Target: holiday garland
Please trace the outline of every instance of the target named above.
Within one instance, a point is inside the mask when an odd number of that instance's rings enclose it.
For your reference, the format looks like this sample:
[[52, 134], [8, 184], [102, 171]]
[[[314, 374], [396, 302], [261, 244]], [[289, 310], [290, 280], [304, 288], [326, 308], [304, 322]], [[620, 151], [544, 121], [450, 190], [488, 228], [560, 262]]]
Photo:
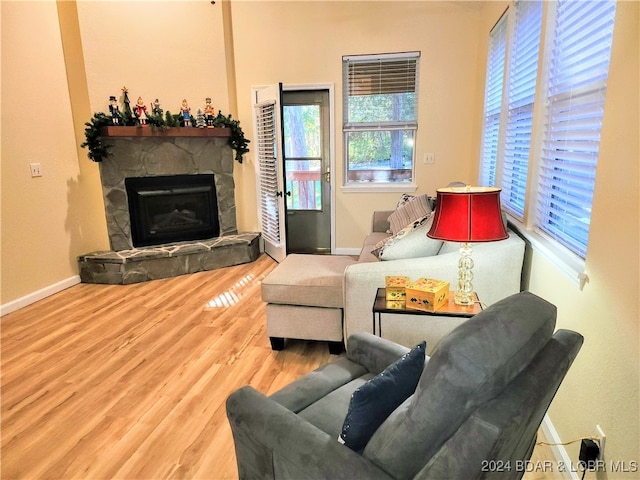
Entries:
[[[102, 142], [101, 129], [108, 126], [113, 126], [113, 117], [100, 112], [94, 114], [90, 121], [85, 123], [85, 142], [81, 144], [81, 148], [88, 148], [88, 158], [95, 162], [100, 162], [109, 155], [110, 145]], [[236, 151], [235, 160], [242, 164], [244, 154], [249, 152], [248, 145], [251, 141], [246, 139], [239, 121], [232, 118], [230, 113], [227, 117], [218, 110], [218, 114], [213, 120], [213, 126], [220, 128], [229, 128], [230, 132], [229, 145]], [[157, 108], [146, 117], [150, 127], [165, 130], [169, 128], [181, 126], [181, 114], [172, 114], [168, 111], [163, 115], [161, 109]], [[130, 107], [127, 93], [124, 88], [124, 111], [119, 120], [119, 126], [139, 126], [138, 118], [133, 113]]]

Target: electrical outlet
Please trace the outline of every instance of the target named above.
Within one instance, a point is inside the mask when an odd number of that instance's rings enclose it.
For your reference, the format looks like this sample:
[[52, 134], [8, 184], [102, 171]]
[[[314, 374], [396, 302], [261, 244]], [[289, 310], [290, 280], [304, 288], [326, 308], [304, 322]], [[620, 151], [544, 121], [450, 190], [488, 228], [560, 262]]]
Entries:
[[31, 172], [31, 176], [34, 177], [41, 177], [42, 175], [41, 164], [39, 163], [31, 163], [30, 166]]
[[434, 153], [425, 153], [424, 160], [424, 164], [434, 164], [435, 162], [435, 157]]
[[603, 431], [600, 425], [596, 425], [596, 430], [598, 439], [599, 447], [599, 451], [598, 460], [604, 460], [604, 452], [605, 448], [606, 436]]

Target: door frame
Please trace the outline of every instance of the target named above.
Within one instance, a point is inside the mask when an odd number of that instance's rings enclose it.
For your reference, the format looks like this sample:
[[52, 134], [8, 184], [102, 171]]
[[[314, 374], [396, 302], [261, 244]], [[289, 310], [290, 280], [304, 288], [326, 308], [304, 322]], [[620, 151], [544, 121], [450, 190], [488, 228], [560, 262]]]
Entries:
[[336, 176], [337, 171], [335, 167], [335, 112], [334, 83], [294, 84], [282, 84], [282, 91], [301, 91], [324, 90], [328, 90], [329, 96], [329, 152], [330, 184], [330, 200], [331, 204], [330, 215], [331, 219], [330, 224], [330, 244], [331, 251], [332, 255], [336, 251], [335, 224]]

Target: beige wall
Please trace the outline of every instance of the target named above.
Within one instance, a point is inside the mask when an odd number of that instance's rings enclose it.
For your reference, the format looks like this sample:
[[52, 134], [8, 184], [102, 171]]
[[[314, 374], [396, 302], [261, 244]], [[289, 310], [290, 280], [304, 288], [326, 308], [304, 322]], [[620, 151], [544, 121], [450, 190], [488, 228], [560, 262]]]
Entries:
[[[77, 275], [76, 255], [84, 249], [95, 249], [105, 246], [106, 232], [92, 217], [96, 190], [100, 188], [96, 176], [81, 168], [78, 156], [56, 4], [52, 1], [42, 2], [2, 2], [2, 118], [2, 253], [1, 264], [2, 286], [2, 304]], [[41, 163], [43, 176], [31, 179], [29, 164], [33, 162]]]
[[187, 99], [194, 113], [197, 108], [204, 106], [206, 97], [211, 97], [214, 107], [227, 113], [229, 109], [221, 8], [206, 1], [125, 1], [121, 2], [80, 0], [77, 5], [85, 57], [88, 86], [92, 111], [108, 111], [108, 99], [110, 95], [120, 96], [122, 86], [128, 87], [131, 103], [141, 96], [147, 105], [157, 97], [163, 109], [178, 114], [183, 97]]
[[[640, 218], [639, 201], [639, 89], [640, 2], [618, 2], [612, 54], [591, 223], [586, 269], [590, 281], [582, 290], [545, 256], [533, 251], [529, 277], [529, 289], [556, 305], [558, 309], [557, 327], [579, 331], [585, 338], [584, 345], [550, 408], [549, 417], [563, 441], [595, 435], [595, 426], [599, 423], [607, 436], [605, 457], [608, 471], [597, 474], [599, 479], [637, 478], [638, 472], [621, 475], [611, 473], [609, 461], [640, 462], [640, 404], [639, 383], [640, 312], [638, 299], [640, 291], [639, 224]], [[486, 5], [482, 12], [481, 55], [486, 58], [488, 32], [504, 10], [507, 2], [493, 2]], [[580, 442], [566, 447], [572, 461], [577, 462]], [[484, 84], [484, 66], [481, 79]]]
[[[370, 226], [370, 216], [374, 208], [393, 208], [400, 193], [344, 193], [340, 188], [343, 178], [342, 147], [342, 69], [342, 55], [421, 50], [420, 75], [419, 124], [416, 145], [416, 181], [419, 193], [434, 193], [436, 188], [454, 180], [473, 181], [469, 174], [475, 161], [474, 122], [470, 107], [475, 102], [476, 88], [478, 22], [479, 8], [473, 5], [444, 2], [286, 2], [244, 1], [232, 3], [239, 114], [247, 131], [252, 132], [250, 87], [280, 82], [284, 84], [331, 83], [335, 85], [336, 119], [334, 130], [336, 142], [336, 248], [359, 248]], [[239, 203], [249, 206], [256, 205], [253, 153], [242, 168]], [[255, 209], [245, 208], [238, 223], [248, 229], [257, 229], [258, 221]], [[423, 165], [422, 160], [425, 152], [435, 152], [436, 165]]]

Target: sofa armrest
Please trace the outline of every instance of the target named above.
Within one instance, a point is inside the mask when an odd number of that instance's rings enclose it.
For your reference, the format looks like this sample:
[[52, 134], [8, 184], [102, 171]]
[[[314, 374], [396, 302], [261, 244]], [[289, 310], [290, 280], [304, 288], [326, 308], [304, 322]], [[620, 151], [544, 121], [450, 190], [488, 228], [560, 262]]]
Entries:
[[233, 435], [240, 479], [257, 478], [294, 478], [339, 479], [351, 480], [361, 478], [391, 480], [390, 476], [367, 459], [353, 451], [289, 410], [247, 385], [232, 393], [226, 401], [227, 415]]
[[348, 358], [340, 357], [335, 361], [319, 367], [311, 372], [304, 375], [271, 395], [270, 399], [282, 405], [292, 412], [297, 413], [331, 392], [368, 372], [364, 365], [355, 362]]
[[371, 232], [379, 232], [386, 233], [390, 228], [390, 224], [388, 218], [395, 210], [380, 210], [378, 211], [374, 211], [373, 215], [372, 215]]
[[354, 362], [362, 366], [372, 373], [378, 374], [409, 351], [408, 348], [366, 332], [360, 332], [352, 335], [348, 338], [347, 347], [347, 357]]

